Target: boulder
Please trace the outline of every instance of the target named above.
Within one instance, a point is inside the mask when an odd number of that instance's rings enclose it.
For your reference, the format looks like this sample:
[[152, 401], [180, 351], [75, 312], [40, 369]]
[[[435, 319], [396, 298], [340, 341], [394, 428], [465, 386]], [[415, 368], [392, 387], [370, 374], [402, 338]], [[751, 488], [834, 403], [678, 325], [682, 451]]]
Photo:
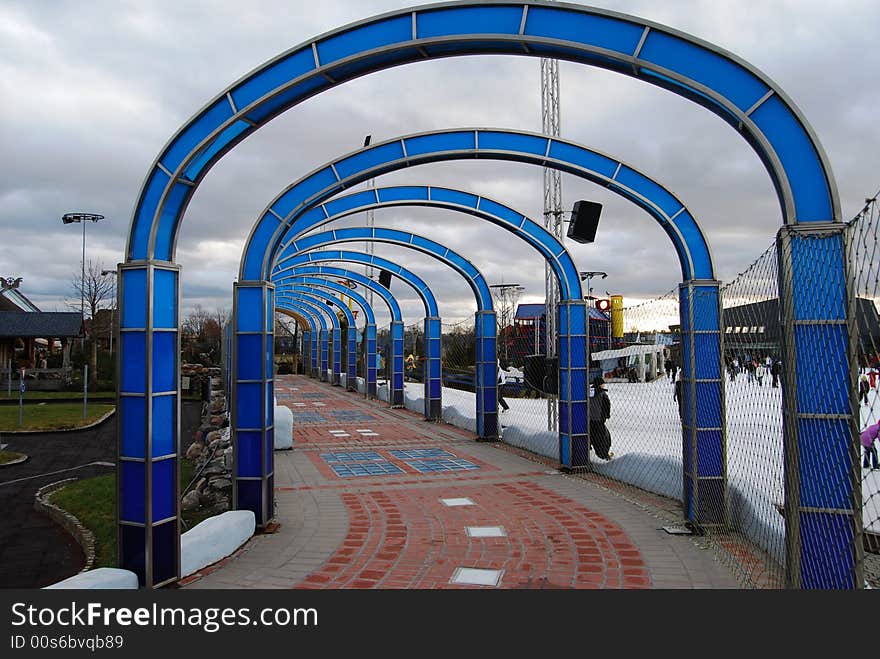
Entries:
[[188, 448], [185, 454], [186, 459], [193, 460], [201, 455], [204, 449], [202, 443], [198, 441], [194, 441]]
[[189, 492], [182, 498], [181, 505], [182, 510], [187, 511], [194, 510], [198, 508], [201, 502], [199, 492], [195, 490]]
[[231, 490], [232, 486], [231, 480], [224, 478], [218, 478], [211, 481], [211, 487], [221, 492], [225, 492]]

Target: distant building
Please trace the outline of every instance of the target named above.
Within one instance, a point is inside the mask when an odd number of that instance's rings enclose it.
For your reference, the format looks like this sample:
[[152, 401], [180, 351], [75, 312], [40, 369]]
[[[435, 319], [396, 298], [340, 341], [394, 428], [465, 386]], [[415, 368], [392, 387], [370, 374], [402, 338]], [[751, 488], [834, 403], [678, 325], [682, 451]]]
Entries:
[[[514, 317], [513, 327], [504, 333], [504, 340], [508, 342], [508, 353], [513, 363], [521, 363], [527, 355], [536, 354], [546, 354], [546, 313], [544, 304], [519, 304]], [[594, 352], [611, 348], [611, 326], [610, 315], [588, 305], [589, 317], [589, 334], [591, 351]]]

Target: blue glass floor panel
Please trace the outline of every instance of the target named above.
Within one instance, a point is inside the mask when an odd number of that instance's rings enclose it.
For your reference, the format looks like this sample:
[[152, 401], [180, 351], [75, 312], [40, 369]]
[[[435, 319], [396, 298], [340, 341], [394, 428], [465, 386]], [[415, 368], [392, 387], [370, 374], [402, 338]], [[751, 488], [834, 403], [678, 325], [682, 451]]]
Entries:
[[331, 467], [338, 477], [344, 478], [368, 476], [394, 474], [400, 474], [405, 473], [399, 467], [387, 461], [346, 465], [331, 465]]
[[322, 423], [327, 421], [326, 417], [314, 412], [297, 412], [292, 412], [294, 423]]
[[411, 466], [421, 473], [426, 473], [467, 470], [476, 470], [480, 467], [464, 459], [426, 459], [424, 460], [408, 460], [407, 464]]
[[389, 452], [395, 457], [405, 461], [438, 458], [455, 458], [455, 455], [445, 450], [433, 448], [431, 449], [393, 450]]
[[338, 452], [321, 454], [321, 458], [328, 464], [337, 463], [354, 463], [380, 461], [388, 461], [378, 453], [373, 451], [352, 451], [350, 452]]

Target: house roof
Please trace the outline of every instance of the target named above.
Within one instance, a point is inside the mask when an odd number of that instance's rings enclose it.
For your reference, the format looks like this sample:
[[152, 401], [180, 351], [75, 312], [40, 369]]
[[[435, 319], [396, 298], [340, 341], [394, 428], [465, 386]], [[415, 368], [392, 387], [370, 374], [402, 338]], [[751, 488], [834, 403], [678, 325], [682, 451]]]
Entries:
[[76, 337], [81, 335], [82, 325], [82, 320], [79, 312], [37, 312], [27, 313], [8, 311], [0, 311], [0, 337], [36, 337], [49, 338]]
[[[539, 318], [545, 315], [545, 304], [519, 304], [515, 315], [515, 319], [532, 319]], [[594, 320], [609, 321], [609, 315], [591, 306], [588, 306], [589, 313], [589, 317]]]
[[38, 312], [39, 308], [30, 301], [20, 290], [14, 289], [0, 290], [0, 311], [29, 312]]

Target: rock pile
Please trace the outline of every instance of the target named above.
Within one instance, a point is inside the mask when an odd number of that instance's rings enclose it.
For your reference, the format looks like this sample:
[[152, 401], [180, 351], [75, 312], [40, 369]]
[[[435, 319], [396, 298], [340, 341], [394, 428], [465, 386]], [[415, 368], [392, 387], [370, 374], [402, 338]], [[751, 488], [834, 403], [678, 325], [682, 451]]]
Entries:
[[231, 430], [229, 426], [229, 415], [225, 393], [222, 388], [220, 369], [195, 365], [184, 365], [181, 370], [184, 375], [189, 371], [191, 378], [207, 378], [209, 397], [203, 404], [201, 425], [185, 454], [185, 458], [195, 462], [196, 483], [180, 483], [183, 488], [190, 486], [183, 496], [181, 503], [182, 509], [186, 511], [202, 508], [212, 515], [230, 510], [231, 506], [233, 449], [231, 445]]

